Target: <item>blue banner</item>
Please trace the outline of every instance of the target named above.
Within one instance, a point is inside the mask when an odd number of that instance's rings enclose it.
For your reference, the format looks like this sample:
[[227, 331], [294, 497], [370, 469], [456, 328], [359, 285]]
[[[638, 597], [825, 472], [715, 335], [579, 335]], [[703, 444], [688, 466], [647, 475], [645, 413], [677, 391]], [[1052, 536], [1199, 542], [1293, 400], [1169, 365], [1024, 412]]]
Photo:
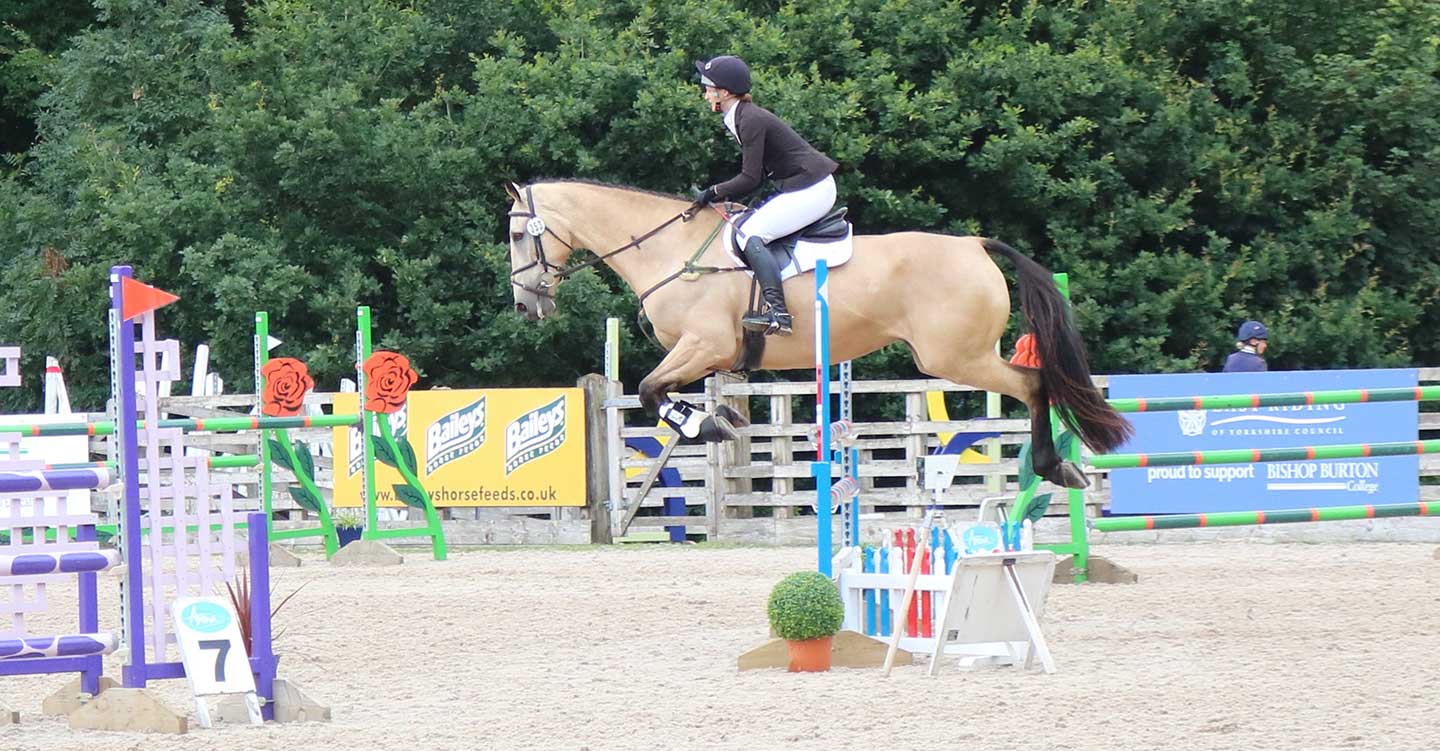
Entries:
[[[1298, 462], [1158, 467], [1110, 471], [1111, 514], [1199, 513], [1415, 502], [1419, 493], [1419, 457], [1409, 456]], [[1151, 453], [1224, 449], [1257, 449], [1418, 440], [1418, 402], [1392, 402], [1126, 414], [1136, 428], [1136, 435], [1115, 453]], [[1418, 386], [1418, 371], [1413, 369], [1111, 376], [1108, 396], [1145, 398], [1227, 394], [1273, 393]]]

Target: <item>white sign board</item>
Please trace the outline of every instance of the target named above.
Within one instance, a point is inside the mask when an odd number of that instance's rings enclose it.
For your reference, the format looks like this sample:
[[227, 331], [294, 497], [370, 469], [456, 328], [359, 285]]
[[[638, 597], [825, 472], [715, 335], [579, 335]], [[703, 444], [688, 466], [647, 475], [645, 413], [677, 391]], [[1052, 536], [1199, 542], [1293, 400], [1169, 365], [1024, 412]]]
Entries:
[[202, 727], [211, 727], [205, 697], [229, 694], [244, 694], [252, 725], [262, 724], [256, 689], [237, 618], [228, 602], [219, 597], [187, 597], [172, 602], [171, 612], [177, 643], [190, 687], [196, 698], [197, 714]]

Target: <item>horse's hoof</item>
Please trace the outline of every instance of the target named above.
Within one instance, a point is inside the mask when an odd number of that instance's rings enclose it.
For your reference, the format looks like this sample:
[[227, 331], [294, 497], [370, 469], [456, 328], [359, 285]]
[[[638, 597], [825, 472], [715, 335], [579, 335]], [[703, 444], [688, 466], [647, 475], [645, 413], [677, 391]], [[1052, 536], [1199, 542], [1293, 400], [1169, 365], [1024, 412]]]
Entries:
[[739, 439], [739, 435], [727, 419], [717, 414], [706, 418], [702, 423], [698, 438], [705, 442], [721, 442]]
[[1083, 489], [1088, 487], [1090, 483], [1082, 471], [1071, 462], [1063, 462], [1053, 471], [1045, 474], [1046, 479], [1059, 486], [1072, 489]]
[[734, 427], [741, 428], [751, 425], [751, 422], [737, 411], [727, 405], [720, 405], [714, 410], [715, 416], [722, 418], [728, 422]]

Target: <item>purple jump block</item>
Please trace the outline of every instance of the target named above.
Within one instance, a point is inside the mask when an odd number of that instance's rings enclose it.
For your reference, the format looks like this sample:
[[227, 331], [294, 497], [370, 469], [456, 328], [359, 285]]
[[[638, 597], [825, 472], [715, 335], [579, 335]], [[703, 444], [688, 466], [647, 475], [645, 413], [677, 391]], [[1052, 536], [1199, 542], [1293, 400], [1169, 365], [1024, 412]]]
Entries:
[[57, 554], [45, 553], [30, 553], [12, 556], [0, 555], [0, 577], [9, 576], [42, 575], [60, 573], [77, 573], [105, 571], [118, 564], [120, 559], [119, 552], [114, 550], [67, 552]]
[[8, 638], [0, 639], [0, 660], [69, 657], [107, 654], [115, 650], [117, 643], [114, 633], [103, 632], [91, 634], [74, 634], [55, 636]]
[[98, 489], [108, 486], [112, 480], [112, 475], [107, 468], [80, 469], [21, 472], [0, 472], [0, 492], [15, 493], [34, 492], [48, 490]]

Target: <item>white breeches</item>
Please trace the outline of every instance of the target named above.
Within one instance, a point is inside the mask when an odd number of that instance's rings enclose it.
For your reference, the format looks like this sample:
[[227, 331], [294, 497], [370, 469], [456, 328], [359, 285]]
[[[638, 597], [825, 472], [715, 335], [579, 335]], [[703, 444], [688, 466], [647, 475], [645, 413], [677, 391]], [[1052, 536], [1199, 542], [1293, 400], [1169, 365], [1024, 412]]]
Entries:
[[834, 207], [837, 193], [833, 176], [827, 176], [822, 180], [809, 187], [796, 191], [779, 193], [761, 205], [751, 217], [742, 224], [738, 232], [741, 248], [752, 237], [758, 237], [767, 243], [795, 232], [820, 219]]

